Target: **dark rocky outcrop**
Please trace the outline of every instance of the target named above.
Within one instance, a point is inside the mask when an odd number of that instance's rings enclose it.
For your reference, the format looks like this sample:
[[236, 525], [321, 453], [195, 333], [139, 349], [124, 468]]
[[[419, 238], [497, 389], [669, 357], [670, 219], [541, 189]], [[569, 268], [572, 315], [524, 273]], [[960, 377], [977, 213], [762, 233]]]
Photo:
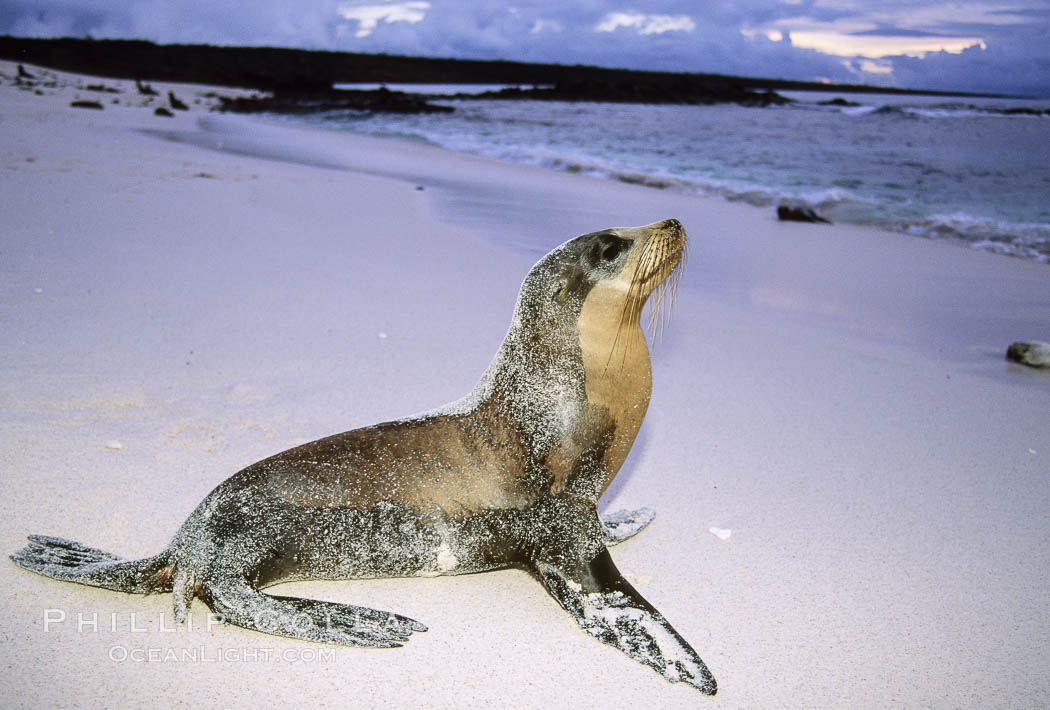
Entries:
[[380, 88], [374, 91], [337, 90], [313, 91], [286, 91], [276, 92], [272, 96], [231, 98], [219, 96], [220, 110], [239, 113], [276, 112], [281, 113], [306, 113], [339, 110], [349, 110], [367, 112], [408, 113], [441, 113], [454, 111], [452, 107], [432, 104], [426, 101], [422, 96]]
[[168, 98], [170, 106], [173, 110], [187, 111], [189, 107], [175, 95], [172, 91], [168, 91]]
[[777, 208], [777, 216], [780, 221], [790, 221], [814, 223], [825, 223], [830, 224], [831, 222], [817, 213], [814, 209], [807, 206], [786, 204], [780, 204]]
[[818, 102], [818, 105], [825, 106], [850, 107], [858, 107], [863, 104], [847, 100], [841, 97], [836, 97], [836, 98], [824, 101]]
[[731, 82], [703, 82], [684, 76], [669, 80], [640, 82], [629, 79], [617, 80], [568, 80], [560, 82], [551, 87], [535, 87], [530, 89], [512, 88], [482, 94], [480, 98], [607, 102], [620, 102], [662, 104], [700, 104], [733, 103], [748, 106], [765, 106], [786, 104], [792, 101], [770, 90], [762, 91], [752, 90]]
[[[622, 97], [602, 100], [625, 100], [633, 92], [636, 100], [649, 101], [658, 95], [686, 97], [692, 102], [702, 96], [767, 105], [778, 101], [771, 96], [762, 98], [767, 91], [803, 90], [919, 94], [928, 92], [848, 85], [833, 85], [777, 79], [740, 77], [717, 74], [645, 71], [577, 65], [543, 64], [507, 61], [433, 58], [260, 47], [221, 47], [205, 45], [162, 45], [140, 40], [42, 39], [0, 36], [0, 58], [111, 78], [198, 83], [254, 89], [269, 92], [326, 92], [338, 83], [504, 84], [559, 87], [563, 92]], [[757, 93], [758, 97], [744, 96], [742, 91]]]

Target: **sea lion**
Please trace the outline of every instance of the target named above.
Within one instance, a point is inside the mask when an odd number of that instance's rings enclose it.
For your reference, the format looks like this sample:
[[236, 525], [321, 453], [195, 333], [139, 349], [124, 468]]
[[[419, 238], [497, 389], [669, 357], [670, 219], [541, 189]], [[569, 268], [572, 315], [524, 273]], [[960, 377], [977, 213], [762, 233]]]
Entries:
[[286, 581], [461, 574], [518, 565], [533, 569], [553, 596], [587, 632], [665, 676], [713, 695], [717, 684], [701, 659], [673, 628], [618, 572], [606, 547], [645, 525], [642, 515], [619, 516], [603, 526], [596, 504], [626, 458], [649, 404], [652, 385], [649, 352], [640, 324], [640, 310], [655, 290], [653, 316], [666, 292], [673, 293], [686, 245], [686, 232], [676, 219], [640, 227], [608, 229], [574, 238], [540, 259], [524, 280], [507, 335], [489, 367], [468, 397], [433, 412], [345, 432], [288, 450], [244, 468], [214, 489], [183, 524], [167, 548], [153, 557], [132, 561], [61, 538], [38, 536], [11, 558], [22, 567], [58, 579], [133, 593], [173, 591], [176, 620], [184, 621], [193, 598], [202, 598], [224, 621], [258, 631], [314, 641], [373, 647], [396, 647], [426, 626], [403, 616], [350, 605], [265, 594], [263, 588]]

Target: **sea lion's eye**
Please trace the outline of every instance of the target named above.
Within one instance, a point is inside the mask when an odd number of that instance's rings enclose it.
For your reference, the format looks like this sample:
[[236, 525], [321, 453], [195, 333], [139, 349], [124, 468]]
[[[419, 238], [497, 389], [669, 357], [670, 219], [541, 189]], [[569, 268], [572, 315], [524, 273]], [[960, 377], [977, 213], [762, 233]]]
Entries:
[[617, 239], [605, 247], [601, 253], [602, 260], [607, 261], [613, 261], [619, 256], [624, 246], [630, 243], [626, 241]]

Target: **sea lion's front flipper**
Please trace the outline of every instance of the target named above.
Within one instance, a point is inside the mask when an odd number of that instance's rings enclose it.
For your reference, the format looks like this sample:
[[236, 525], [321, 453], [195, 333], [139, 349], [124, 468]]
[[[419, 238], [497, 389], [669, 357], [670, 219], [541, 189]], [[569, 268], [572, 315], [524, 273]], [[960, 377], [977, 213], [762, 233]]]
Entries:
[[228, 623], [261, 632], [313, 641], [352, 646], [384, 648], [398, 647], [408, 640], [412, 632], [427, 631], [423, 624], [403, 616], [358, 606], [301, 598], [268, 595], [251, 586], [246, 580], [228, 579], [204, 584], [203, 595], [215, 614]]
[[636, 510], [619, 510], [601, 516], [601, 521], [604, 531], [606, 545], [616, 545], [632, 537], [648, 526], [655, 516], [655, 511], [649, 508], [644, 507]]
[[572, 616], [583, 629], [605, 643], [619, 649], [634, 659], [653, 668], [671, 682], [684, 682], [707, 694], [715, 694], [717, 687], [716, 682], [700, 657], [655, 608], [646, 601], [622, 576], [616, 568], [607, 550], [603, 550], [591, 560], [577, 565], [557, 565], [541, 562], [535, 564], [547, 589]]

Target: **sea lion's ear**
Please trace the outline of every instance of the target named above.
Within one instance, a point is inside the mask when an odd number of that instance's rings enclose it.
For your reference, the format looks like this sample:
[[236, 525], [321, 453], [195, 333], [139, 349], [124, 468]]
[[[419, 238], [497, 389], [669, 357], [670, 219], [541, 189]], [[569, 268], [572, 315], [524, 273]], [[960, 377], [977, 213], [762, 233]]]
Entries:
[[564, 279], [557, 282], [552, 297], [552, 302], [560, 305], [564, 305], [567, 295], [567, 288], [568, 282]]
[[582, 300], [586, 295], [589, 285], [586, 272], [583, 270], [575, 267], [570, 269], [556, 282], [552, 298], [552, 302], [563, 306], [569, 299], [570, 295], [577, 294]]

